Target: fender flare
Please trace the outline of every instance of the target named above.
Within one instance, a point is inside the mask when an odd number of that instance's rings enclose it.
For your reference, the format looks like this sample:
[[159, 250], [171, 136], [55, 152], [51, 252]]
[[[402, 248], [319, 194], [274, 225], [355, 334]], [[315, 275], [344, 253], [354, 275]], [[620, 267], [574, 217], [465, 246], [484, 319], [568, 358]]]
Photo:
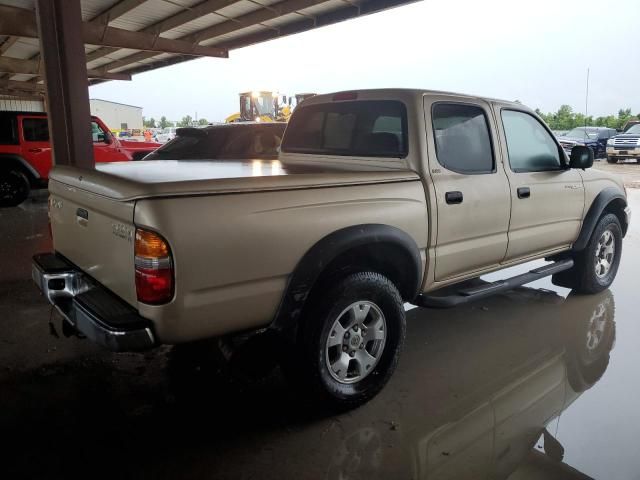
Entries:
[[25, 159], [18, 155], [14, 154], [0, 154], [0, 170], [4, 165], [4, 161], [11, 160], [17, 162], [32, 178], [37, 180], [41, 178], [39, 174], [32, 165], [28, 163]]
[[[613, 201], [621, 201], [624, 209], [627, 205], [627, 201], [623, 193], [613, 187], [608, 187], [601, 191], [596, 197], [589, 208], [584, 220], [578, 237], [573, 246], [573, 251], [580, 251], [585, 248], [602, 214]], [[628, 225], [622, 221], [623, 236], [627, 230]]]
[[280, 331], [294, 331], [307, 298], [321, 275], [330, 264], [341, 255], [350, 250], [360, 247], [380, 245], [392, 246], [401, 249], [410, 261], [413, 272], [406, 272], [412, 277], [409, 281], [409, 300], [413, 299], [417, 294], [422, 282], [422, 262], [419, 248], [413, 239], [405, 232], [395, 227], [382, 224], [361, 224], [340, 229], [324, 237], [312, 246], [299, 261], [291, 275], [277, 313], [270, 327]]

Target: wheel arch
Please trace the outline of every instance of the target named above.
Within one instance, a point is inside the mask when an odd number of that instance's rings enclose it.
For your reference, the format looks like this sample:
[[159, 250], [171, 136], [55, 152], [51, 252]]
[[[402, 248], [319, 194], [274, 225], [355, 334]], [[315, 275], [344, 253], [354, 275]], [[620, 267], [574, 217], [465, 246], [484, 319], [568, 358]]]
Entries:
[[627, 201], [624, 195], [616, 188], [610, 187], [601, 191], [596, 197], [589, 208], [584, 220], [578, 237], [573, 247], [573, 251], [580, 251], [585, 248], [599, 220], [603, 214], [610, 213], [615, 214], [618, 218], [622, 227], [623, 235], [626, 235], [628, 227], [624, 210], [627, 205]]
[[8, 167], [12, 167], [17, 169], [26, 175], [29, 181], [32, 186], [41, 178], [37, 170], [24, 159], [20, 156], [15, 154], [0, 154], [0, 169], [4, 169]]
[[347, 227], [336, 231], [324, 237], [311, 247], [300, 260], [290, 277], [278, 311], [271, 327], [281, 331], [295, 332], [304, 306], [314, 290], [331, 283], [334, 279], [359, 271], [372, 271], [385, 275], [395, 284], [404, 300], [413, 300], [418, 293], [422, 279], [423, 267], [419, 248], [413, 239], [405, 232], [395, 227], [381, 224], [365, 224]]

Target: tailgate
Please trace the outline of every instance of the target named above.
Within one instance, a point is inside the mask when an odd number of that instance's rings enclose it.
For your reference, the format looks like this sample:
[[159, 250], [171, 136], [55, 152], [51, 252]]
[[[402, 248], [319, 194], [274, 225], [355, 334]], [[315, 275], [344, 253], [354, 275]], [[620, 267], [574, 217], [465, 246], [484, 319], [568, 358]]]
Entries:
[[120, 201], [80, 189], [51, 179], [49, 186], [51, 198], [49, 207], [53, 237], [54, 249], [86, 273], [131, 305], [137, 307], [134, 264], [134, 202]]

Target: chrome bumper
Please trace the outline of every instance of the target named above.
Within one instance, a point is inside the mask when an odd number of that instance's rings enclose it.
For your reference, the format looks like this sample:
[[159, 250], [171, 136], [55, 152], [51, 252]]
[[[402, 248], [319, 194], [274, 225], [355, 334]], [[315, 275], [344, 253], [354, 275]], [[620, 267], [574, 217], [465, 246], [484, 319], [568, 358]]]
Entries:
[[[615, 148], [608, 146], [606, 149], [606, 154], [611, 157], [628, 158], [640, 158], [640, 147], [631, 146], [628, 148]], [[624, 151], [626, 153], [620, 153]]]
[[148, 349], [156, 345], [151, 322], [139, 316], [134, 309], [109, 291], [93, 281], [75, 268], [63, 258], [54, 253], [34, 255], [32, 265], [32, 278], [44, 295], [68, 323], [91, 340], [113, 351], [135, 351]]

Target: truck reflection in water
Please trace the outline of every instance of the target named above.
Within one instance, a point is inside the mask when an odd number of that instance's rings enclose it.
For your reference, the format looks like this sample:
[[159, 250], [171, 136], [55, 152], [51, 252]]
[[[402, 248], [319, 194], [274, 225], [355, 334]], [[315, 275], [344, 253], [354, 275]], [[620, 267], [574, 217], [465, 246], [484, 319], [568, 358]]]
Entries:
[[[364, 407], [354, 414], [362, 419], [362, 426], [353, 429], [332, 453], [326, 478], [334, 480], [386, 478], [445, 479], [509, 478], [514, 479], [589, 478], [563, 462], [562, 430], [549, 432], [546, 427], [602, 377], [608, 365], [615, 338], [614, 300], [610, 290], [595, 296], [570, 295], [565, 299], [550, 291], [521, 288], [508, 295], [535, 305], [526, 309], [528, 320], [524, 322], [511, 321], [505, 314], [518, 314], [512, 302], [503, 302], [501, 316], [502, 328], [483, 332], [481, 325], [474, 325], [469, 335], [459, 335], [457, 345], [445, 330], [442, 338], [431, 339], [428, 355], [421, 355], [419, 343], [424, 343], [424, 338], [414, 330], [407, 340], [406, 356], [402, 362], [400, 383], [408, 385], [401, 407], [391, 406], [400, 416], [386, 424], [364, 420], [390, 417], [381, 411], [373, 414]], [[414, 311], [419, 316], [429, 311]], [[443, 397], [450, 400], [443, 405]]]

